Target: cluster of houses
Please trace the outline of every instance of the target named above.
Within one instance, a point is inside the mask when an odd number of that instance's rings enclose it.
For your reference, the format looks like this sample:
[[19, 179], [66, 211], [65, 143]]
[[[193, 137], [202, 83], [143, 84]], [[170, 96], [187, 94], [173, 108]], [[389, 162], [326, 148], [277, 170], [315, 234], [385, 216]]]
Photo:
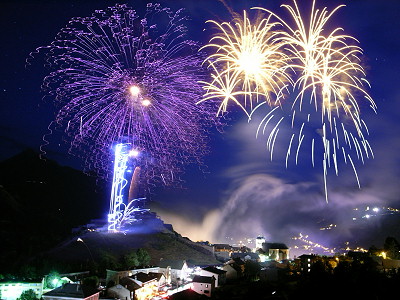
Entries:
[[221, 260], [227, 260], [239, 257], [244, 260], [251, 260], [263, 262], [272, 260], [275, 261], [284, 261], [289, 259], [289, 248], [285, 244], [281, 243], [276, 243], [266, 242], [265, 238], [261, 236], [258, 236], [255, 241], [255, 248], [252, 250], [246, 247], [234, 247], [228, 244], [216, 244], [212, 245], [214, 253], [217, 258]]
[[[199, 295], [211, 296], [215, 288], [224, 284], [229, 276], [237, 276], [236, 267], [234, 268], [228, 264], [218, 268], [214, 266], [200, 267], [189, 267], [185, 260], [175, 266], [153, 267], [121, 271], [107, 270], [106, 283], [106, 287], [99, 289], [88, 287], [77, 282], [66, 283], [59, 287], [43, 294], [42, 297], [45, 300], [92, 300], [107, 299], [138, 300], [159, 299], [164, 298], [173, 299], [188, 290]], [[225, 266], [228, 270], [223, 270]]]
[[172, 263], [164, 264], [164, 266], [123, 271], [119, 271], [107, 270], [107, 276], [106, 281], [108, 286], [110, 286], [107, 290], [107, 296], [119, 299], [134, 299], [141, 300], [150, 299], [158, 296], [164, 298], [168, 297], [173, 300], [175, 294], [178, 294], [188, 289], [200, 295], [211, 296], [215, 288], [220, 286], [226, 283], [227, 279], [234, 279], [240, 276], [241, 272], [235, 261], [230, 262], [218, 267], [214, 266], [198, 267], [200, 266], [189, 266], [185, 260], [180, 263]]
[[[33, 290], [39, 299], [48, 300], [139, 300], [162, 299], [185, 299], [194, 295], [204, 295], [208, 297], [212, 296], [216, 288], [241, 277], [245, 272], [246, 260], [255, 260], [254, 253], [242, 253], [246, 255], [244, 259], [237, 256], [218, 266], [190, 266], [186, 261], [174, 262], [163, 262], [161, 266], [121, 271], [107, 270], [106, 279], [99, 288], [82, 284], [82, 279], [88, 276], [89, 272], [62, 274], [60, 280], [63, 284], [56, 288], [49, 290], [44, 289], [44, 280], [37, 282], [0, 281], [0, 299], [9, 300], [15, 300], [26, 290]], [[292, 261], [277, 261], [271, 260], [267, 263], [262, 263], [258, 261], [263, 268], [259, 275], [261, 279], [272, 280], [276, 279], [276, 273], [279, 268], [284, 269], [290, 264], [299, 273], [308, 273], [314, 263], [321, 260], [332, 265], [333, 269], [338, 263], [339, 257], [326, 257], [305, 254]], [[382, 272], [400, 269], [400, 260], [381, 259], [378, 267]], [[368, 254], [358, 253], [349, 254], [339, 260], [348, 260], [363, 259]]]
[[[121, 271], [107, 270], [106, 278], [102, 289], [91, 288], [81, 284], [78, 278], [69, 279], [68, 274], [64, 274], [63, 285], [51, 290], [43, 290], [43, 283], [24, 283], [17, 292], [10, 293], [7, 285], [0, 283], [0, 299], [9, 300], [15, 300], [23, 290], [33, 289], [38, 297], [47, 300], [76, 300], [80, 299], [91, 300], [105, 299], [138, 300], [145, 300], [159, 297], [173, 299], [176, 294], [190, 292], [211, 297], [215, 289], [228, 281], [236, 279], [244, 275], [245, 261], [249, 260], [260, 262], [266, 257], [276, 260], [285, 260], [289, 258], [289, 249], [283, 244], [265, 243], [264, 239], [258, 252], [259, 253], [226, 244], [217, 244], [211, 245], [204, 242], [202, 246], [212, 251], [219, 260], [226, 262], [217, 266], [189, 266], [186, 261], [160, 261], [159, 266], [147, 268]], [[8, 283], [15, 286], [19, 283]]]
[[[0, 299], [10, 300], [14, 300], [20, 295], [23, 290], [33, 289], [39, 299], [48, 300], [94, 300], [105, 299], [138, 300], [159, 299], [163, 298], [172, 299], [179, 297], [188, 292], [211, 297], [215, 289], [228, 281], [233, 280], [243, 276], [245, 268], [245, 261], [238, 257], [234, 257], [225, 263], [217, 266], [191, 266], [185, 261], [161, 261], [160, 266], [129, 270], [118, 271], [114, 270], [106, 270], [106, 277], [100, 288], [95, 288], [81, 284], [83, 278], [88, 276], [88, 272], [66, 274], [62, 274], [59, 281], [62, 285], [51, 290], [44, 289], [44, 280], [39, 283], [5, 283], [0, 282]], [[17, 292], [7, 294], [7, 287], [23, 285]]]
[[[219, 265], [209, 266], [193, 266], [184, 261], [160, 261], [159, 266], [128, 270], [106, 270], [106, 278], [101, 282], [100, 287], [89, 286], [82, 284], [82, 279], [89, 276], [88, 272], [63, 274], [62, 285], [51, 290], [44, 290], [44, 279], [40, 282], [8, 282], [0, 281], [0, 299], [9, 300], [16, 300], [23, 290], [32, 289], [39, 299], [48, 300], [139, 300], [162, 299], [185, 299], [190, 296], [203, 296], [211, 297], [217, 288], [229, 282], [233, 282], [243, 276], [246, 271], [246, 262], [251, 261], [259, 263], [261, 270], [258, 275], [260, 279], [273, 281], [277, 280], [279, 271], [291, 269], [298, 274], [310, 272], [311, 266], [318, 261], [322, 260], [335, 268], [339, 262], [340, 257], [326, 257], [304, 254], [293, 260], [289, 260], [289, 250], [284, 243], [268, 243], [260, 236], [256, 241], [256, 248], [251, 252], [243, 252], [244, 249], [235, 248], [227, 244], [218, 244], [212, 245], [215, 256], [226, 262]], [[387, 259], [381, 259], [379, 266], [383, 271], [400, 268], [400, 261]], [[349, 254], [341, 259], [358, 260], [363, 259], [366, 254], [358, 253]], [[204, 247], [211, 247], [205, 243]]]

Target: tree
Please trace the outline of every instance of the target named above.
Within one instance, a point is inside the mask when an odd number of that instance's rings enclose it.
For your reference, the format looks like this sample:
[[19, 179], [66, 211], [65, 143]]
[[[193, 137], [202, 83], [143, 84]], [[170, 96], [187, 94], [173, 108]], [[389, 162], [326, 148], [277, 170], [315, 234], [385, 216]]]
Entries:
[[325, 260], [317, 260], [311, 265], [310, 272], [310, 277], [315, 281], [321, 282], [322, 281], [326, 280], [326, 279], [329, 275], [331, 270], [330, 266], [327, 264]]
[[383, 251], [379, 249], [374, 245], [373, 245], [369, 248], [368, 253], [373, 256], [377, 256]]
[[18, 296], [17, 300], [38, 300], [38, 298], [36, 294], [33, 289], [31, 289], [23, 291], [19, 297]]
[[242, 246], [240, 249], [241, 252], [243, 253], [247, 253], [251, 252], [251, 249], [245, 246]]
[[99, 254], [100, 254], [100, 264], [102, 269], [118, 269], [120, 266], [120, 264], [117, 257], [111, 253], [107, 251], [102, 250]]
[[90, 287], [92, 287], [96, 289], [97, 287], [98, 289], [99, 283], [99, 278], [96, 276], [89, 276], [91, 277], [87, 277], [83, 279], [83, 285]]
[[60, 282], [60, 277], [58, 272], [56, 271], [52, 271], [46, 276], [45, 283], [45, 287], [49, 289], [53, 289], [59, 287], [61, 283]]
[[29, 280], [35, 279], [39, 277], [36, 267], [31, 265], [25, 265], [21, 266], [19, 273], [21, 277], [22, 277]]
[[135, 267], [140, 265], [137, 253], [135, 252], [137, 251], [132, 251], [123, 256], [123, 260], [124, 266], [126, 269], [131, 269], [129, 268]]
[[400, 246], [397, 240], [393, 237], [387, 237], [385, 240], [384, 247], [387, 257], [391, 258], [392, 259], [400, 259]]
[[245, 268], [244, 272], [247, 279], [250, 280], [256, 280], [258, 277], [261, 269], [260, 265], [256, 262], [249, 260], [248, 259], [245, 263]]
[[151, 259], [151, 258], [148, 252], [144, 249], [140, 248], [141, 249], [138, 249], [136, 253], [139, 264], [139, 265], [144, 266], [149, 264]]

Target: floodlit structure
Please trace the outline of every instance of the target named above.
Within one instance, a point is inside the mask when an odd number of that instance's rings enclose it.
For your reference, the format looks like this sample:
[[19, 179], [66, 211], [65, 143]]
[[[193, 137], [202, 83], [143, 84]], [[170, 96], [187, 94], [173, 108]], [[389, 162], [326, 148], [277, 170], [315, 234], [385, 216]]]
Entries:
[[6, 300], [14, 300], [21, 296], [21, 295], [24, 291], [33, 290], [36, 296], [40, 299], [42, 295], [43, 291], [44, 279], [40, 280], [42, 281], [28, 281], [30, 282], [24, 281], [4, 281], [0, 283], [0, 298]]
[[[209, 101], [201, 106], [195, 103], [201, 100], [204, 92], [200, 81], [207, 78], [202, 63], [204, 55], [199, 52], [200, 43], [185, 38], [187, 29], [182, 9], [175, 12], [158, 4], [147, 3], [145, 16], [141, 16], [132, 8], [124, 4], [117, 4], [102, 10], [96, 10], [91, 16], [72, 18], [66, 27], [62, 29], [50, 45], [38, 48], [32, 56], [42, 54], [51, 71], [44, 79], [43, 87], [61, 107], [50, 127], [56, 126], [65, 132], [66, 142], [70, 144], [69, 151], [85, 160], [85, 169], [96, 173], [101, 178], [107, 179], [113, 174], [112, 188], [107, 228], [110, 232], [120, 231], [122, 226], [136, 221], [136, 215], [143, 219], [148, 211], [141, 208], [144, 199], [138, 191], [138, 186], [158, 184], [169, 185], [177, 183], [185, 165], [195, 163], [202, 164], [202, 156], [208, 152], [206, 127], [222, 124], [214, 115], [217, 104]], [[131, 159], [140, 156], [140, 168], [131, 168]], [[134, 171], [129, 185], [128, 171]], [[114, 169], [112, 172], [110, 160], [114, 160]], [[111, 154], [110, 147], [115, 147], [115, 152]], [[139, 173], [144, 180], [139, 184]], [[128, 185], [131, 196], [127, 197]], [[148, 212], [147, 217], [153, 216]]]
[[264, 237], [262, 236], [258, 236], [255, 241], [256, 246], [255, 247], [255, 251], [259, 249], [262, 249], [263, 247], [263, 243], [267, 242], [266, 241]]
[[[137, 149], [131, 149], [131, 144], [127, 143], [120, 143], [115, 146], [115, 151], [114, 168], [110, 202], [110, 210], [108, 216], [108, 232], [116, 232], [120, 231], [124, 224], [131, 224], [136, 221], [140, 220], [136, 217], [148, 209], [141, 208], [140, 202], [141, 202], [146, 198], [129, 199], [127, 193], [130, 189], [129, 188], [128, 174], [133, 172], [130, 164], [134, 164], [140, 153]], [[131, 185], [135, 183], [132, 181]]]

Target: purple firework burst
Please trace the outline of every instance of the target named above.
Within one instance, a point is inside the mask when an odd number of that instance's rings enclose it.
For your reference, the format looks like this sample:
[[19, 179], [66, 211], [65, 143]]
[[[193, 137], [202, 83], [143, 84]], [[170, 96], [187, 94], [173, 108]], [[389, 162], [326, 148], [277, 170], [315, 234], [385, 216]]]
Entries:
[[98, 10], [89, 17], [74, 17], [49, 46], [39, 48], [38, 53], [45, 51], [46, 61], [53, 70], [44, 80], [43, 87], [54, 97], [60, 108], [56, 116], [56, 126], [65, 130], [70, 147], [70, 152], [86, 159], [86, 170], [97, 170], [100, 175], [107, 176], [112, 160], [112, 146], [119, 142], [128, 143], [145, 155], [140, 164], [148, 181], [161, 180], [166, 184], [172, 183], [184, 165], [193, 162], [199, 163], [206, 150], [206, 125], [215, 125], [214, 104], [206, 105], [196, 105], [203, 95], [202, 87], [198, 82], [204, 79], [204, 73], [201, 66], [204, 56], [198, 51], [199, 46], [195, 41], [185, 39], [186, 28], [184, 24], [186, 19], [181, 10], [174, 12], [157, 4], [148, 4], [145, 16], [141, 19], [134, 10], [126, 5], [116, 5], [103, 10]]

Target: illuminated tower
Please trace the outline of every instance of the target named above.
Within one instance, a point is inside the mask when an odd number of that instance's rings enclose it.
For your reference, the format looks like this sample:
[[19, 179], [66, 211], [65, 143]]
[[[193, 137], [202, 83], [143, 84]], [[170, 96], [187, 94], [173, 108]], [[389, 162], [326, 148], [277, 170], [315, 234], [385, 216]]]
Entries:
[[265, 243], [265, 238], [262, 236], [258, 236], [256, 239], [255, 243], [256, 247], [255, 245], [255, 250], [262, 249], [263, 247], [263, 243]]
[[[144, 215], [150, 211], [143, 207], [145, 198], [138, 198], [138, 191], [140, 168], [139, 166], [135, 166], [140, 153], [139, 151], [132, 148], [130, 143], [120, 143], [115, 146], [115, 154], [113, 180], [110, 201], [110, 210], [108, 216], [108, 232], [114, 232], [125, 231], [127, 225], [141, 221]], [[134, 166], [134, 171], [131, 175], [132, 171]]]
[[115, 232], [113, 231], [118, 231], [119, 227], [120, 220], [122, 216], [124, 208], [124, 189], [128, 182], [125, 177], [125, 173], [127, 168], [127, 164], [129, 156], [129, 144], [120, 143], [115, 146], [115, 152], [114, 169], [112, 186], [110, 202], [110, 210], [108, 216], [108, 231]]

